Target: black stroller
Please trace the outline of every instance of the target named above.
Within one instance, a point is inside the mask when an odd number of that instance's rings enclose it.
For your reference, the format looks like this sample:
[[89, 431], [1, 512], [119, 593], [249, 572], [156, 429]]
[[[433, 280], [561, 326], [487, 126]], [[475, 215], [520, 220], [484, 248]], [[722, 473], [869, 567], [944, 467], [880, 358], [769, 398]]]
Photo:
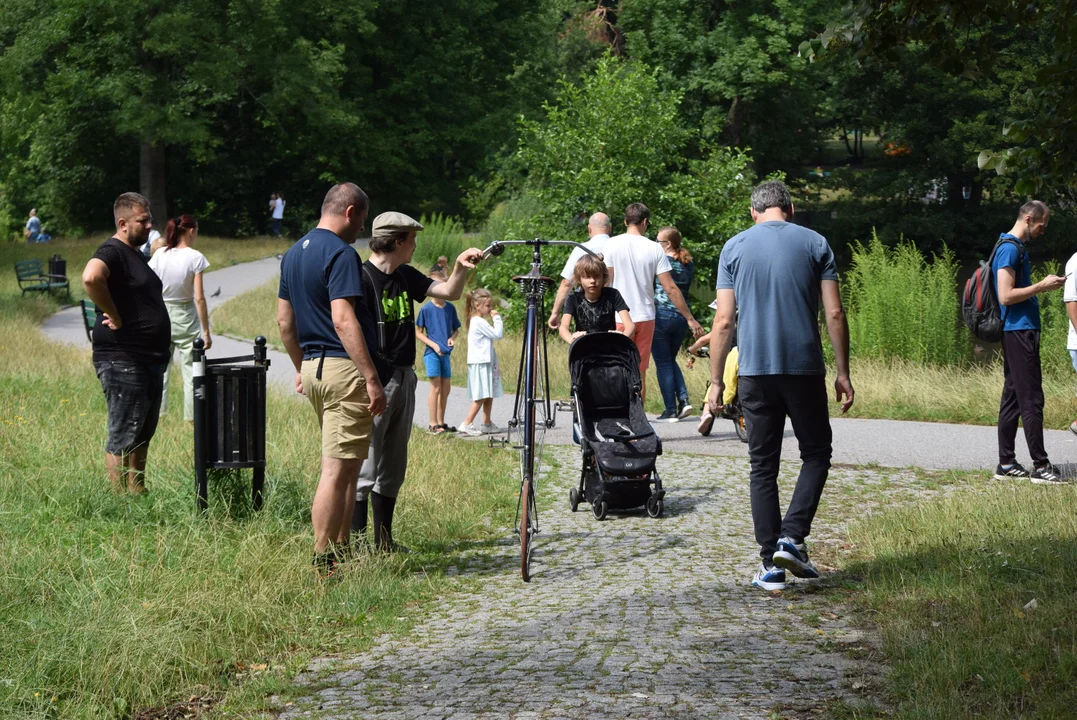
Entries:
[[662, 516], [664, 491], [654, 463], [662, 451], [661, 441], [646, 418], [641, 397], [640, 357], [633, 340], [619, 333], [592, 333], [573, 341], [569, 353], [569, 365], [572, 385], [574, 438], [582, 449], [582, 467], [579, 487], [570, 490], [569, 501], [574, 513], [581, 501], [590, 503], [595, 519], [603, 520], [610, 509], [623, 510], [645, 506], [649, 515], [656, 518]]

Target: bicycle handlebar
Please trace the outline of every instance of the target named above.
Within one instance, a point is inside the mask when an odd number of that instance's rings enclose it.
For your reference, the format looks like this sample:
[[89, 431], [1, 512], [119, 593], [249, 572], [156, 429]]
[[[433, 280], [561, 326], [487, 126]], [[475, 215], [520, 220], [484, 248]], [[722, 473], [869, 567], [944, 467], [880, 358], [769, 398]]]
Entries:
[[513, 240], [493, 241], [487, 248], [483, 250], [483, 259], [493, 256], [501, 256], [508, 245], [528, 245], [536, 247], [555, 245], [568, 245], [576, 247], [593, 256], [598, 258], [597, 254], [582, 244], [573, 241], [545, 240], [538, 238], [530, 240]]

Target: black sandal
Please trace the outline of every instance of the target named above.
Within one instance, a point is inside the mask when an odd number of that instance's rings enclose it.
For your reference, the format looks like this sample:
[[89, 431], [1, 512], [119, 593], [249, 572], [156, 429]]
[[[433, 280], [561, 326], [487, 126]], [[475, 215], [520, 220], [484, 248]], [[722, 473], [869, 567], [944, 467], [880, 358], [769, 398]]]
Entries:
[[454, 426], [450, 426], [446, 424], [442, 424], [437, 427], [441, 428], [446, 432], [455, 433], [459, 430]]

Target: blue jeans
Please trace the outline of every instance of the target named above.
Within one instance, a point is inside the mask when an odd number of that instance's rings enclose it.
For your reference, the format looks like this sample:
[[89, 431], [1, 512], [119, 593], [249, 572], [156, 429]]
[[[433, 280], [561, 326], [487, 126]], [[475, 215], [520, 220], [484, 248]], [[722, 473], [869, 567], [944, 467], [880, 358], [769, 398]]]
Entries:
[[677, 408], [677, 401], [681, 400], [687, 403], [688, 394], [682, 373], [676, 361], [676, 357], [682, 346], [688, 330], [687, 322], [680, 313], [659, 307], [656, 311], [656, 319], [652, 349], [652, 353], [659, 385], [666, 411], [676, 412]]

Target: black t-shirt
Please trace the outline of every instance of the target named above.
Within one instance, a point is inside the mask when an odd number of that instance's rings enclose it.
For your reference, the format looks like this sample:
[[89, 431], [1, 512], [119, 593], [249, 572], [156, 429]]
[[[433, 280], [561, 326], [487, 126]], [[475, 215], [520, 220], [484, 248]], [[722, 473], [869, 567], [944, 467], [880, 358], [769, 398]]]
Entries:
[[582, 289], [578, 289], [570, 294], [566, 299], [563, 312], [574, 317], [576, 331], [593, 332], [611, 331], [616, 329], [617, 312], [630, 310], [620, 292], [612, 287], [603, 287], [599, 299], [593, 303], [587, 300]]
[[114, 237], [106, 241], [96, 250], [93, 257], [103, 262], [109, 270], [107, 287], [123, 324], [119, 330], [113, 331], [103, 321], [101, 308], [97, 308], [98, 315], [93, 332], [93, 361], [120, 361], [154, 363], [167, 363], [170, 357], [171, 326], [162, 293], [162, 282], [148, 264], [147, 258], [138, 250]]
[[[382, 337], [381, 333], [377, 332], [377, 323], [384, 322], [384, 345], [379, 340], [377, 361], [386, 362], [394, 366], [412, 367], [416, 358], [416, 349], [413, 302], [423, 302], [427, 291], [434, 281], [418, 270], [406, 264], [399, 267], [390, 275], [385, 274], [368, 260], [362, 267], [362, 279], [364, 284], [363, 303], [369, 312], [370, 319], [375, 323], [376, 335]], [[375, 303], [380, 303], [380, 311]], [[384, 369], [379, 366], [379, 373]]]

